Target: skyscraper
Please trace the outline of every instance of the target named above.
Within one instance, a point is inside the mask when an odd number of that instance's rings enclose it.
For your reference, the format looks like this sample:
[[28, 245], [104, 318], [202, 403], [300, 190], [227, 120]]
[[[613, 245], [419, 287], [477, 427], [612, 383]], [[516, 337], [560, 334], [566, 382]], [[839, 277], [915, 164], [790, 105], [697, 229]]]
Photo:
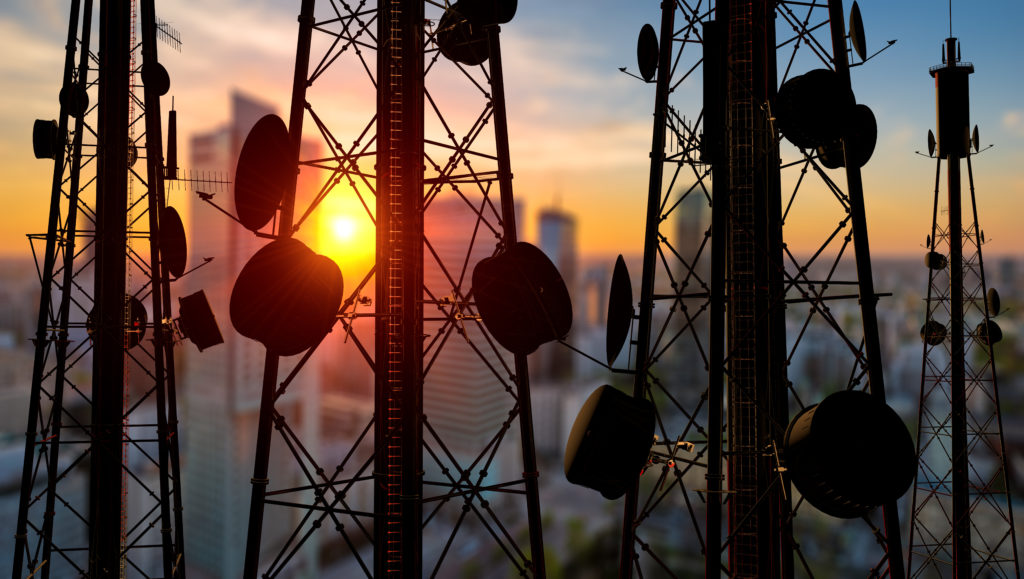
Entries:
[[[578, 257], [575, 216], [553, 207], [539, 211], [539, 242], [540, 248], [554, 264], [562, 276], [574, 304], [580, 303], [580, 298], [577, 291], [577, 265]], [[542, 381], [567, 379], [573, 375], [574, 364], [577, 358], [572, 351], [557, 343], [551, 343], [541, 347], [533, 358], [533, 376]]]
[[[193, 576], [240, 577], [244, 557], [265, 347], [234, 332], [227, 310], [235, 277], [252, 254], [267, 243], [214, 208], [195, 202], [191, 211], [190, 248], [193, 263], [211, 256], [213, 261], [186, 277], [187, 293], [201, 289], [205, 290], [224, 337], [224, 344], [199, 354], [187, 348], [180, 391], [183, 402], [183, 496], [187, 561]], [[271, 106], [235, 91], [231, 96], [231, 118], [225, 126], [191, 138], [191, 171], [209, 178], [232, 179], [241, 147], [251, 127], [264, 115], [275, 113]], [[304, 370], [276, 406], [294, 427], [302, 429], [307, 444], [316, 445], [316, 395], [320, 380], [313, 367]], [[264, 526], [264, 552], [275, 552], [292, 528], [293, 511], [267, 509]], [[271, 472], [294, 477], [298, 475], [280, 442], [271, 452]], [[204, 183], [195, 183], [196, 190], [215, 194], [213, 202], [234, 215], [233, 191], [204, 191]], [[308, 566], [315, 566], [314, 543], [304, 551]], [[272, 485], [281, 486], [285, 481], [273, 480]]]
[[[484, 343], [478, 322], [466, 320], [443, 342], [435, 361], [425, 362], [424, 413], [456, 456], [464, 461], [485, 445], [508, 415], [509, 395], [496, 384], [493, 370], [502, 368], [502, 362], [494, 352], [484, 351], [479, 355], [462, 336], [462, 331], [474, 343]], [[458, 284], [462, 295], [468, 293], [474, 266], [481, 260], [492, 255], [495, 249], [495, 238], [488, 238], [488, 232], [476, 229], [477, 213], [460, 197], [435, 198], [425, 212], [425, 235], [430, 248], [424, 266], [424, 284], [429, 295], [424, 298], [442, 300], [452, 297], [453, 281]], [[440, 332], [440, 323], [425, 324], [425, 333]], [[467, 274], [461, 279], [459, 273], [465, 264]], [[512, 355], [507, 355], [504, 364], [511, 364]], [[424, 343], [430, 343], [435, 336], [430, 334]], [[430, 317], [428, 305], [425, 316]]]

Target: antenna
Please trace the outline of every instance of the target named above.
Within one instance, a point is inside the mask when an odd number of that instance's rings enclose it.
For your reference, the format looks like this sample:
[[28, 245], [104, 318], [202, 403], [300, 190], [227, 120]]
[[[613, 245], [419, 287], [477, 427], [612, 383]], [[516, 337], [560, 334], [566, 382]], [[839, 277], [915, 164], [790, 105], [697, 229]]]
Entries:
[[182, 45], [180, 33], [175, 28], [165, 21], [157, 17], [156, 24], [157, 36], [158, 38], [179, 53]]
[[[157, 27], [152, 0], [140, 0], [141, 13], [135, 13], [135, 2], [106, 7], [98, 52], [92, 38], [94, 3], [71, 3], [58, 119], [34, 123], [33, 148], [37, 157], [53, 160], [48, 232], [29, 236], [38, 259], [41, 286], [28, 414], [13, 563], [13, 576], [116, 575], [181, 576], [184, 568], [181, 484], [171, 293], [171, 278], [184, 276], [187, 259], [184, 230], [176, 211], [166, 203], [160, 101], [171, 81], [157, 54]], [[210, 316], [202, 324], [208, 346], [217, 323]], [[106, 55], [96, 70], [94, 52]], [[142, 252], [137, 240], [147, 240], [149, 253]], [[140, 57], [142, 85], [135, 78]], [[139, 27], [142, 42], [134, 41]]]
[[[243, 269], [232, 296], [232, 324], [266, 348], [243, 577], [290, 575], [297, 550], [331, 541], [348, 546], [365, 575], [412, 577], [459, 574], [460, 553], [471, 552], [482, 535], [494, 538], [510, 573], [545, 577], [529, 368], [525, 352], [552, 347], [572, 328], [572, 310], [568, 287], [548, 255], [517, 239], [499, 27], [514, 18], [516, 0], [437, 2], [381, 0], [374, 9], [333, 1], [334, 16], [324, 22], [314, 18], [313, 1], [302, 1], [290, 114], [265, 132], [258, 123], [246, 138], [235, 179], [237, 217], [252, 231], [273, 238]], [[329, 195], [354, 198], [376, 232], [376, 263], [360, 273], [328, 320], [327, 308], [292, 318], [295, 326], [313, 328], [297, 337], [270, 305], [317, 302], [316, 288], [296, 288], [284, 282], [307, 249], [287, 249], [295, 215], [311, 215]], [[306, 362], [325, 355], [322, 337], [336, 322], [343, 325], [344, 347], [368, 364], [345, 372], [363, 372], [374, 384], [373, 404], [351, 410], [363, 433], [346, 456], [311, 451], [283, 411]], [[377, 107], [366, 110], [363, 129], [344, 140], [323, 109], [339, 78], [377, 92]], [[263, 515], [281, 507], [280, 497], [291, 494], [294, 526], [283, 531]], [[296, 193], [296, 169], [319, 191], [307, 209]], [[431, 83], [444, 83], [445, 93], [460, 94], [457, 108], [431, 97]], [[353, 310], [371, 282], [376, 293], [371, 312], [356, 315]], [[324, 154], [300, 153], [299, 142], [313, 134]], [[280, 445], [284, 461], [271, 469], [271, 444]], [[464, 114], [476, 119], [467, 133], [460, 134]], [[351, 77], [352, 64], [368, 73], [363, 79]], [[510, 475], [499, 464], [522, 460]], [[444, 537], [444, 549], [434, 549], [433, 538]], [[358, 545], [372, 545], [372, 559]], [[273, 296], [264, 286], [281, 285]]]
[[[918, 423], [918, 472], [913, 494], [907, 569], [911, 577], [942, 575], [971, 576], [981, 569], [996, 576], [1020, 576], [1007, 455], [1003, 434], [994, 351], [1003, 334], [996, 319], [1001, 309], [998, 291], [988, 286], [982, 253], [985, 238], [978, 219], [971, 157], [978, 152], [980, 141], [977, 126], [969, 133], [969, 78], [974, 66], [952, 58], [954, 37], [946, 38], [946, 62], [930, 69], [936, 85], [936, 138], [929, 129], [929, 156], [937, 146], [930, 246], [925, 261], [929, 269], [925, 319], [922, 329], [923, 357]], [[961, 159], [966, 161], [970, 206], [962, 190]], [[947, 173], [946, 197], [940, 196], [943, 164]], [[944, 213], [949, 221], [939, 222]]]
[[[636, 330], [631, 403], [654, 406], [655, 439], [691, 444], [699, 462], [678, 456], [665, 461], [651, 452], [647, 424], [624, 405], [607, 421], [593, 395], [580, 412], [567, 449], [567, 479], [612, 497], [622, 493], [613, 473], [587, 462], [587, 449], [575, 439], [580, 428], [595, 440], [645, 439], [649, 445], [632, 458], [616, 449], [608, 458], [624, 470], [649, 455], [647, 465], [625, 485], [618, 577], [664, 568], [683, 546], [660, 547], [662, 524], [695, 525], [688, 532], [704, 537], [691, 556], [704, 558], [704, 576], [762, 576], [772, 568], [784, 575], [801, 565], [809, 576], [817, 567], [833, 570], [836, 561], [814, 561], [800, 547], [801, 537], [818, 536], [821, 530], [803, 526], [807, 508], [842, 517], [869, 515], [870, 523], [841, 525], [882, 546], [869, 557], [843, 564], [867, 567], [868, 573], [904, 578], [897, 500], [913, 477], [914, 455], [909, 431], [886, 403], [874, 285], [870, 263], [861, 166], [869, 160], [878, 134], [872, 112], [855, 100], [850, 81], [846, 27], [840, 1], [808, 8], [798, 16], [786, 1], [763, 13], [743, 3], [718, 3], [713, 11], [662, 1], [661, 27], [646, 26], [638, 46], [643, 81], [656, 80], [643, 261]], [[784, 243], [788, 229], [781, 219], [813, 189], [833, 191], [841, 181], [829, 173], [844, 169], [846, 187], [835, 209], [836, 226], [807, 255], [828, 256], [804, 261]], [[814, 415], [823, 423], [846, 423], [866, 431], [885, 421], [883, 440], [893, 468], [882, 478], [871, 462], [848, 460], [828, 473], [815, 469], [826, 456], [853, 456], [834, 449], [860, 441], [834, 432], [815, 442], [792, 435], [788, 442], [771, 424], [790, 424], [790, 434], [801, 432]], [[832, 40], [831, 55], [809, 56], [810, 70], [787, 70], [777, 79], [773, 62], [779, 56], [753, 47], [829, 45], [815, 36], [826, 29]], [[672, 101], [679, 83], [703, 73], [703, 91], [702, 134], [693, 134]], [[783, 361], [798, 359], [806, 347], [820, 357], [822, 348], [849, 360], [852, 375], [808, 373]], [[607, 356], [612, 359], [632, 322], [631, 298], [610, 299]], [[834, 319], [832, 300], [855, 300], [848, 311], [859, 311], [862, 325], [854, 330]], [[824, 177], [803, 181], [798, 190], [784, 190], [785, 172], [798, 170]], [[851, 16], [852, 51], [862, 57], [863, 27]], [[807, 391], [794, 396], [786, 384], [807, 383]], [[789, 483], [794, 480], [806, 500], [794, 500]], [[783, 166], [783, 147], [799, 161]], [[666, 155], [670, 143], [684, 143], [677, 154]], [[797, 337], [787, 334], [787, 327], [807, 328]], [[692, 183], [665, 177], [692, 174]], [[834, 392], [820, 389], [826, 381], [838, 385]], [[838, 288], [855, 286], [858, 291], [835, 293]], [[655, 70], [644, 70], [656, 53]], [[699, 513], [681, 505], [703, 505]], [[788, 411], [804, 412], [791, 422]], [[787, 52], [789, 63], [803, 60]], [[869, 483], [850, 486], [852, 478]]]

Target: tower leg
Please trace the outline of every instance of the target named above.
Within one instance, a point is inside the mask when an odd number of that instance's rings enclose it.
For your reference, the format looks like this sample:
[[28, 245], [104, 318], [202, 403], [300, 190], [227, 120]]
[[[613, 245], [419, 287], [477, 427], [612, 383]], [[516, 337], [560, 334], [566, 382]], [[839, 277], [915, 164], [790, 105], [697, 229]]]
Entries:
[[125, 334], [126, 306], [125, 281], [128, 157], [129, 42], [130, 13], [128, 1], [102, 0], [100, 4], [100, 92], [98, 106], [99, 122], [97, 160], [97, 201], [94, 332], [93, 398], [90, 497], [90, 575], [94, 578], [119, 577], [121, 573], [123, 495], [122, 460], [123, 428], [122, 421], [125, 387]]

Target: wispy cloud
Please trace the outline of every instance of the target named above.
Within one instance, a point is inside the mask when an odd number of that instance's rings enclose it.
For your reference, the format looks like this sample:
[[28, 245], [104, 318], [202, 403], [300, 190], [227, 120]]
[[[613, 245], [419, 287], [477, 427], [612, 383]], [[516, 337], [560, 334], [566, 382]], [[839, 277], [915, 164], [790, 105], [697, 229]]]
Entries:
[[61, 79], [64, 54], [63, 43], [44, 33], [31, 29], [24, 24], [4, 17], [0, 17], [0, 51], [10, 56], [0, 60], [0, 76], [7, 88], [2, 97], [6, 104], [3, 115], [16, 114], [23, 116], [26, 112], [35, 113], [42, 110], [42, 105], [49, 105], [50, 115], [56, 111], [56, 98]]
[[1002, 120], [1002, 126], [1006, 131], [1015, 136], [1024, 137], [1024, 111], [1018, 109], [1006, 111], [1003, 115]]
[[183, 3], [166, 4], [159, 15], [183, 32], [186, 49], [191, 41], [204, 48], [217, 48], [215, 53], [201, 53], [208, 59], [221, 55], [244, 56], [255, 61], [268, 57], [294, 60], [297, 29], [296, 17], [298, 10], [277, 12], [253, 3], [231, 1], [211, 3]]

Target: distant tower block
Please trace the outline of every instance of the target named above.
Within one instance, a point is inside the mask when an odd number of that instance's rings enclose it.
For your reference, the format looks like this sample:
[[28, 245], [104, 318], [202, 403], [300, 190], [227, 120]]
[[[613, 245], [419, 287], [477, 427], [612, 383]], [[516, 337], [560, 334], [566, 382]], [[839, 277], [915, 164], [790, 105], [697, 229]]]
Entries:
[[[576, 218], [571, 214], [554, 207], [541, 210], [538, 216], [539, 240], [540, 248], [553, 262], [560, 272], [573, 299], [577, 299], [578, 256]], [[550, 344], [540, 349], [534, 359], [532, 370], [534, 377], [544, 381], [563, 381], [572, 378], [576, 356], [572, 351], [559, 344]]]
[[[942, 64], [929, 69], [936, 82], [937, 140], [929, 130], [929, 155], [934, 154], [937, 163], [933, 220], [925, 263], [930, 273], [922, 338], [924, 342], [917, 450], [919, 465], [914, 491], [908, 567], [911, 577], [1019, 577], [1019, 566], [993, 351], [1002, 334], [996, 319], [1000, 311], [998, 291], [987, 286], [982, 257], [984, 237], [978, 223], [971, 159], [979, 150], [978, 131], [969, 129], [969, 75], [975, 71], [972, 64], [961, 61], [957, 38], [946, 38]], [[960, 166], [961, 159], [966, 159], [970, 197], [969, 214], [964, 219]], [[948, 195], [944, 205], [939, 197], [942, 162], [946, 162]], [[940, 223], [940, 215], [948, 215], [948, 223]]]
[[[30, 236], [42, 283], [15, 542], [12, 577], [86, 576], [95, 579], [130, 576], [183, 577], [184, 559], [174, 359], [174, 344], [187, 333], [200, 348], [215, 344], [220, 336], [203, 294], [191, 295], [179, 319], [173, 319], [169, 281], [186, 274], [187, 247], [180, 216], [165, 201], [160, 97], [169, 90], [169, 77], [157, 58], [157, 39], [179, 42], [168, 27], [158, 36], [152, 0], [128, 3], [100, 2], [98, 27], [93, 2], [71, 1], [58, 122], [37, 122], [36, 156], [54, 159], [47, 233]], [[90, 36], [95, 27], [100, 31], [98, 46]]]
[[[372, 400], [351, 399], [346, 419], [352, 431], [316, 447], [279, 409], [295, 393], [291, 385], [307, 363], [316, 364], [326, 342], [310, 344], [294, 357], [278, 356], [267, 335], [244, 577], [313, 573], [295, 555], [309, 541], [319, 541], [344, 576], [407, 577], [505, 574], [545, 576], [527, 356], [541, 341], [564, 337], [569, 328], [545, 323], [549, 296], [568, 295], [554, 267], [539, 249], [517, 241], [498, 26], [512, 21], [516, 2], [391, 0], [367, 3], [303, 0], [287, 131], [302, 176], [313, 175], [320, 187], [306, 193], [285, 187], [283, 201], [270, 203], [271, 225], [252, 223], [262, 236], [289, 237], [333, 200], [357, 209], [350, 217], [375, 234], [376, 260], [344, 283], [344, 295], [331, 332], [344, 335], [344, 345], [373, 368], [376, 388]], [[260, 559], [274, 513], [294, 521], [286, 541], [269, 549], [278, 555]], [[268, 467], [272, 442], [304, 480], [294, 486], [286, 474]], [[304, 130], [325, 145], [321, 158], [304, 158], [297, 151]], [[343, 393], [346, 385], [325, 383], [324, 389]], [[370, 103], [361, 115], [346, 103]], [[567, 301], [555, 308], [571, 318]], [[519, 322], [540, 320], [530, 331]]]
[[[863, 61], [864, 34], [857, 4], [851, 9], [849, 35], [841, 2], [815, 3], [729, 0], [707, 6], [663, 1], [660, 32], [647, 24], [640, 33], [637, 50], [640, 77], [653, 84], [654, 113], [643, 266], [638, 308], [615, 306], [628, 330], [608, 333], [627, 336], [633, 310], [638, 315], [633, 396], [653, 403], [657, 417], [646, 468], [625, 492], [618, 576], [690, 576], [703, 564], [704, 576], [733, 578], [814, 576], [823, 572], [904, 578], [896, 499], [909, 488], [913, 472], [913, 444], [904, 423], [886, 406], [872, 272], [860, 169], [872, 154], [876, 136], [871, 110], [856, 103], [850, 83], [848, 41]], [[904, 441], [889, 458], [905, 476], [872, 477], [873, 462], [851, 460], [818, 469], [830, 449], [847, 448], [850, 456], [873, 456], [856, 450], [869, 442], [854, 433], [877, 423], [884, 416], [892, 437]], [[854, 537], [873, 548], [857, 554], [813, 552], [825, 533]], [[672, 100], [678, 86], [702, 75], [703, 110], [684, 111]], [[672, 370], [674, 354], [685, 347], [702, 375], [693, 381]], [[796, 245], [790, 234], [810, 231], [820, 235]], [[710, 229], [699, 219], [683, 214], [710, 214]], [[823, 198], [835, 199], [830, 207], [812, 205]], [[602, 416], [627, 417], [626, 408]], [[821, 368], [826, 355], [838, 362]], [[611, 359], [619, 342], [608, 345]]]

